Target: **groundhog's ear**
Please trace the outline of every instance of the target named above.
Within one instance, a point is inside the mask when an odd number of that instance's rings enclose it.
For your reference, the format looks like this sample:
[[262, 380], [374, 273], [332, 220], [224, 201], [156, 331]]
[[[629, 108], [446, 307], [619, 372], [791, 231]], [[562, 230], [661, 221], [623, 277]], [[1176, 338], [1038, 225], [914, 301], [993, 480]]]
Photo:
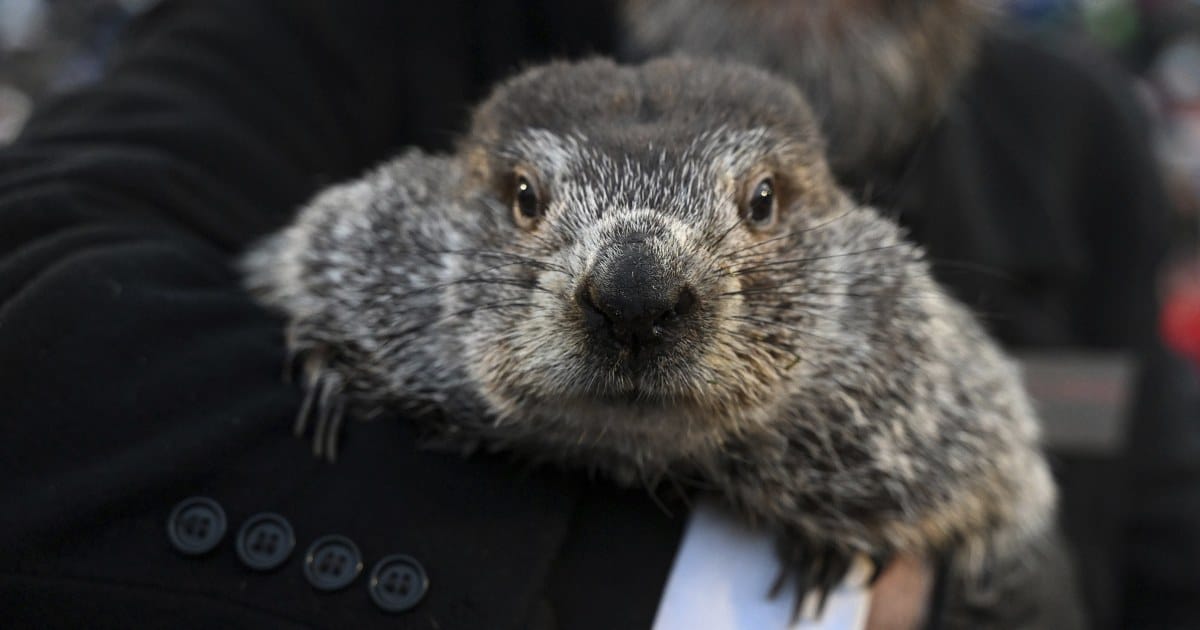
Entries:
[[829, 209], [837, 207], [842, 194], [823, 158], [798, 160], [779, 169], [781, 181], [779, 187], [780, 203], [784, 217], [799, 212], [816, 213], [820, 214]]
[[[522, 170], [521, 166], [506, 160], [497, 159], [493, 153], [480, 146], [476, 145], [462, 150], [464, 180], [461, 184], [461, 190], [469, 195], [480, 194], [499, 199], [506, 205], [512, 205], [515, 180]], [[524, 173], [526, 179], [532, 182], [537, 180], [536, 174]]]
[[479, 145], [471, 145], [461, 149], [462, 169], [464, 180], [462, 183], [464, 190], [477, 192], [482, 191], [494, 191], [499, 188], [500, 180], [505, 174], [494, 161], [490, 153], [483, 147]]

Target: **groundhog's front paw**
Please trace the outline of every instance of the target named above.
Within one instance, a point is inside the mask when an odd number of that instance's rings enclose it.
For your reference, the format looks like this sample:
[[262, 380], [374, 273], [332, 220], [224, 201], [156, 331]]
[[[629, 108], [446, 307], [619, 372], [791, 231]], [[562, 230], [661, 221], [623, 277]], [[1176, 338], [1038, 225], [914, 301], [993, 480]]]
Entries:
[[792, 616], [796, 621], [805, 611], [817, 618], [822, 614], [829, 592], [843, 582], [859, 564], [866, 562], [869, 566], [864, 584], [873, 583], [883, 567], [887, 565], [889, 558], [886, 553], [871, 557], [858, 552], [825, 543], [817, 542], [793, 533], [784, 533], [777, 538], [777, 551], [781, 564], [781, 570], [770, 591], [770, 597], [778, 597], [786, 587], [793, 587], [796, 595]]
[[313, 348], [298, 353], [292, 352], [289, 356], [285, 372], [289, 378], [297, 374], [304, 391], [304, 399], [294, 423], [294, 434], [299, 437], [307, 433], [311, 418], [313, 421], [313, 452], [316, 457], [323, 457], [331, 462], [336, 461], [339, 435], [342, 429], [346, 409], [345, 378], [332, 368], [332, 352], [325, 348]]

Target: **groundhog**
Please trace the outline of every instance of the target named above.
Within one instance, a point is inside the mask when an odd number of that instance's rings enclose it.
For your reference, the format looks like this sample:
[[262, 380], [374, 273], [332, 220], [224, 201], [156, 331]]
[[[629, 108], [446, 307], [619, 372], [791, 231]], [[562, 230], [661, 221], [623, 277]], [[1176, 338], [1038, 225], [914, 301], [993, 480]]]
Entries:
[[963, 627], [1028, 626], [1038, 611], [1020, 594], [1052, 534], [1056, 491], [1039, 445], [1039, 428], [1016, 369], [970, 313], [938, 287], [921, 252], [883, 212], [856, 204], [831, 177], [824, 144], [802, 93], [788, 83], [744, 65], [672, 57], [631, 67], [600, 60], [535, 67], [500, 85], [477, 109], [455, 152], [444, 156], [410, 150], [355, 181], [329, 188], [305, 207], [291, 225], [250, 252], [244, 262], [252, 292], [287, 316], [287, 343], [300, 362], [307, 395], [296, 430], [315, 420], [317, 453], [333, 457], [344, 416], [367, 417], [380, 410], [403, 410], [444, 442], [509, 450], [531, 459], [602, 472], [620, 483], [655, 487], [667, 482], [717, 497], [752, 525], [773, 532], [802, 592], [822, 594], [844, 576], [853, 557], [870, 557], [880, 566], [898, 552], [943, 562], [952, 578], [946, 606]]

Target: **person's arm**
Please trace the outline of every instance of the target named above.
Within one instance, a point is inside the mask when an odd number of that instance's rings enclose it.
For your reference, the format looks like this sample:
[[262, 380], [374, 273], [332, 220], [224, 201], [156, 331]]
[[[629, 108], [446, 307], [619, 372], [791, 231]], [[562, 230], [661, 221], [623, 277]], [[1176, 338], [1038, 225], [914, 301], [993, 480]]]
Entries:
[[[134, 33], [110, 75], [98, 85], [50, 104], [38, 113], [15, 144], [0, 152], [0, 416], [3, 420], [0, 541], [51, 533], [80, 513], [147, 482], [198, 473], [213, 465], [203, 457], [239, 432], [228, 423], [238, 416], [283, 416], [295, 403], [293, 391], [281, 385], [277, 324], [246, 297], [230, 260], [246, 244], [283, 221], [323, 181], [347, 177], [380, 157], [401, 130], [404, 67], [390, 59], [400, 52], [374, 30], [401, 17], [390, 2], [355, 3], [356, 11], [336, 11], [349, 3], [203, 1], [164, 2]], [[156, 440], [190, 440], [192, 448], [145, 448]], [[187, 436], [170, 432], [187, 425]]]

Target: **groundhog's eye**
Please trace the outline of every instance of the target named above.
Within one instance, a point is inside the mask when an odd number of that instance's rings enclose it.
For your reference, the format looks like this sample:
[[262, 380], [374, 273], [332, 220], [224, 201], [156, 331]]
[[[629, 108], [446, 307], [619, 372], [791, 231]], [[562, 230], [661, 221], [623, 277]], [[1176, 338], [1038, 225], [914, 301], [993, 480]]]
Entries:
[[776, 195], [772, 178], [768, 177], [761, 180], [752, 188], [744, 206], [743, 215], [750, 224], [757, 227], [764, 227], [770, 225], [774, 220], [776, 209]]
[[531, 177], [521, 174], [517, 174], [514, 179], [512, 201], [514, 217], [518, 224], [524, 227], [530, 227], [542, 214], [542, 205], [536, 187]]

